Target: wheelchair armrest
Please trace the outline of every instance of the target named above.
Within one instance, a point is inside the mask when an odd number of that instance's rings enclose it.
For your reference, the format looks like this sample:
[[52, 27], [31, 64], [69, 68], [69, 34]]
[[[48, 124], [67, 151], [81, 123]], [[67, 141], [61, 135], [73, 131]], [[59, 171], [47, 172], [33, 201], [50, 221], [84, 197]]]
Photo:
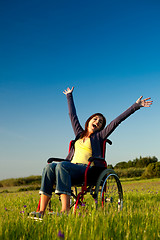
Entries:
[[92, 162], [96, 160], [101, 161], [105, 161], [105, 159], [100, 157], [91, 157], [87, 160], [90, 162]]
[[49, 158], [47, 161], [47, 163], [57, 162], [68, 161], [69, 161], [69, 160], [58, 158]]

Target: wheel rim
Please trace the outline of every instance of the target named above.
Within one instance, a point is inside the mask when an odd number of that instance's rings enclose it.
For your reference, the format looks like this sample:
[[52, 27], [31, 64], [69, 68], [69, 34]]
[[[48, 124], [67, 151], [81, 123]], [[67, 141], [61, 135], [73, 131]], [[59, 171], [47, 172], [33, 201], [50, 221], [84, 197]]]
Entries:
[[119, 179], [117, 175], [113, 173], [106, 175], [103, 178], [103, 179], [99, 185], [99, 189], [97, 193], [96, 206], [97, 208], [101, 208], [100, 207], [104, 210], [108, 212], [111, 211], [121, 211], [123, 207], [123, 194], [121, 184]]

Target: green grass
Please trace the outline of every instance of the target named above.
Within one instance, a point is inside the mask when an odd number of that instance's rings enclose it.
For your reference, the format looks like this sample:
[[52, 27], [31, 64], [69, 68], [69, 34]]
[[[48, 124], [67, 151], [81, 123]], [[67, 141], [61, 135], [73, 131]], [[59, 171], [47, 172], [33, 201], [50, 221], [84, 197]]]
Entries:
[[[116, 240], [122, 239], [135, 240], [139, 239], [146, 240], [155, 240], [160, 239], [160, 179], [153, 179], [155, 180], [122, 181], [124, 193], [124, 198], [123, 211], [119, 212], [115, 211], [104, 212], [100, 210], [96, 211], [94, 207], [94, 203], [92, 199], [86, 196], [86, 203], [88, 198], [89, 204], [86, 211], [85, 207], [77, 211], [77, 215], [74, 215], [72, 210], [68, 216], [64, 215], [59, 217], [55, 216], [49, 216], [46, 214], [42, 222], [36, 222], [33, 220], [27, 218], [27, 213], [36, 209], [39, 198], [38, 191], [33, 191], [5, 193], [0, 193], [0, 239], [12, 240], [19, 239], [63, 239], [58, 236], [60, 230], [64, 235], [64, 239], [72, 240], [76, 239], [91, 239], [100, 240], [104, 239], [109, 240], [111, 239]], [[60, 211], [60, 204], [57, 196], [54, 195], [52, 200], [53, 206], [56, 211]]]

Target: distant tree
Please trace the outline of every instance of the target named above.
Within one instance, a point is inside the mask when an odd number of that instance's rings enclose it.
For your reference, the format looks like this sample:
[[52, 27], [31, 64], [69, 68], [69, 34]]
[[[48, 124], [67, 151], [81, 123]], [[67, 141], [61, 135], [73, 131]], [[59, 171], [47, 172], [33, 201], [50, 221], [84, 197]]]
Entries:
[[128, 162], [128, 168], [129, 168], [133, 167], [133, 163], [130, 159]]
[[158, 160], [155, 156], [151, 157], [141, 157], [140, 155], [140, 158], [137, 158], [132, 161], [130, 160], [127, 162], [123, 161], [116, 164], [115, 167], [116, 168], [122, 169], [129, 168], [143, 168], [147, 167], [150, 163], [154, 163], [158, 162]]
[[128, 166], [127, 162], [123, 161], [124, 162], [120, 162], [116, 164], [114, 168], [125, 169], [123, 168], [128, 168]]
[[147, 167], [150, 163], [156, 163], [158, 160], [155, 156], [153, 157], [146, 157], [142, 158], [142, 157], [137, 161], [136, 166], [136, 167], [141, 168]]
[[137, 157], [136, 159], [135, 159], [131, 162], [133, 162], [133, 167], [136, 167], [136, 165], [139, 160]]

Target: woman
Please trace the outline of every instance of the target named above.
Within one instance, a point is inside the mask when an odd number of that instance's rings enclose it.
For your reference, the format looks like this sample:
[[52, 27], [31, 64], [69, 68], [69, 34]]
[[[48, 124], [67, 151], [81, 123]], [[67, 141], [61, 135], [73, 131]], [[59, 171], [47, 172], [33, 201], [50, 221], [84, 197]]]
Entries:
[[[61, 212], [69, 212], [70, 208], [71, 182], [80, 182], [84, 175], [85, 170], [88, 163], [88, 159], [91, 157], [102, 157], [101, 148], [104, 139], [108, 138], [109, 135], [115, 130], [118, 125], [136, 111], [142, 107], [150, 107], [153, 101], [147, 101], [151, 98], [142, 99], [142, 96], [129, 108], [105, 127], [106, 121], [105, 117], [100, 113], [93, 114], [85, 123], [85, 131], [81, 126], [77, 116], [72, 94], [74, 87], [72, 89], [68, 88], [63, 93], [66, 95], [68, 103], [69, 113], [73, 129], [76, 137], [75, 140], [75, 146], [72, 147], [66, 159], [69, 161], [64, 161], [60, 163], [52, 163], [47, 165], [43, 172], [42, 177], [41, 188], [40, 192], [41, 196], [40, 212], [38, 213], [38, 217], [43, 217], [45, 210], [50, 199], [52, 194], [53, 189], [53, 185], [56, 184], [56, 188], [55, 193], [61, 196], [62, 207]], [[101, 162], [97, 160], [93, 162], [95, 166], [101, 166]], [[34, 216], [35, 212], [32, 213]]]

